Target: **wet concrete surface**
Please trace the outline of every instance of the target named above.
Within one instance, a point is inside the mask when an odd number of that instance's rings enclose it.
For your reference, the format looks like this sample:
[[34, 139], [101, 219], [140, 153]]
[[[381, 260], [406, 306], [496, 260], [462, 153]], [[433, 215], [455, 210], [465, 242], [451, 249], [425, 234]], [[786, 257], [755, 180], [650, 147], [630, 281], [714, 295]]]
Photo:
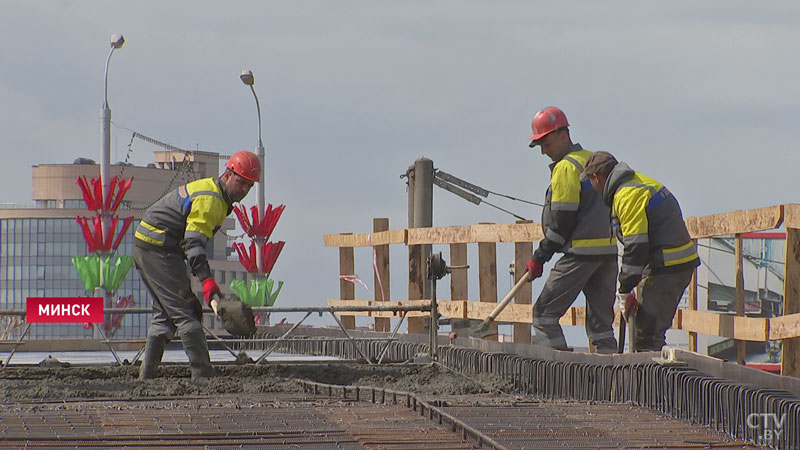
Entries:
[[106, 367], [9, 367], [0, 372], [0, 399], [5, 402], [16, 401], [57, 401], [73, 399], [140, 399], [156, 397], [206, 396], [217, 394], [238, 394], [282, 392], [301, 392], [302, 388], [297, 379], [329, 384], [378, 386], [395, 390], [415, 392], [423, 395], [438, 396], [490, 393], [509, 390], [511, 382], [492, 375], [474, 375], [467, 378], [435, 365], [379, 365], [336, 363], [316, 363], [249, 365], [215, 365], [220, 377], [191, 381], [187, 365], [164, 365], [160, 366], [161, 376], [150, 380], [138, 380], [138, 366]]
[[360, 401], [339, 396], [313, 395], [303, 390], [301, 380], [333, 385], [370, 386], [416, 393], [507, 448], [756, 448], [705, 428], [672, 419], [650, 410], [625, 404], [536, 400], [513, 395], [511, 381], [494, 375], [461, 375], [437, 365], [401, 364], [370, 365], [345, 362], [307, 362], [255, 365], [215, 365], [221, 377], [192, 381], [186, 364], [163, 364], [158, 379], [139, 381], [137, 366], [47, 367], [8, 367], [0, 372], [0, 429], [6, 440], [0, 439], [0, 448], [36, 445], [52, 448], [160, 448], [168, 441], [171, 448], [475, 448], [477, 442], [411, 408], [401, 397], [400, 404], [371, 404], [366, 395]]

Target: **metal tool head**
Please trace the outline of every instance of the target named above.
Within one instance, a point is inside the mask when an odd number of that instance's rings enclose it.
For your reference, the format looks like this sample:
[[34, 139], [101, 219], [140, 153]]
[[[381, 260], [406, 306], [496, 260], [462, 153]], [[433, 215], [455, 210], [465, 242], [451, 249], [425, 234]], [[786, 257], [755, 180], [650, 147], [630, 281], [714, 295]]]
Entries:
[[234, 336], [250, 337], [255, 333], [256, 329], [253, 312], [251, 307], [245, 304], [235, 297], [224, 297], [218, 301], [216, 313], [222, 320], [225, 330]]
[[495, 329], [491, 329], [490, 326], [493, 321], [491, 318], [486, 318], [479, 326], [469, 332], [469, 337], [474, 338], [480, 339], [492, 336], [497, 334], [499, 332]]

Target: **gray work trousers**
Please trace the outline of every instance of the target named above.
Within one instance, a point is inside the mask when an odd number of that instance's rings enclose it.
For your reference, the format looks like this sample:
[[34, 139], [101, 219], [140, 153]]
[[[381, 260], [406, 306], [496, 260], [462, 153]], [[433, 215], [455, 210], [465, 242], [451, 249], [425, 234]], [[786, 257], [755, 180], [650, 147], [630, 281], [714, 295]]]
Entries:
[[134, 246], [134, 261], [142, 279], [146, 286], [153, 300], [154, 313], [148, 332], [148, 336], [165, 336], [169, 342], [176, 334], [180, 336], [194, 330], [202, 330], [202, 305], [192, 291], [186, 263], [182, 252], [176, 250], [152, 249]]
[[599, 353], [612, 353], [618, 351], [612, 328], [614, 315], [613, 311], [616, 295], [617, 258], [606, 260], [595, 260], [568, 254], [565, 254], [555, 263], [533, 308], [533, 326], [536, 332], [536, 343], [563, 350], [568, 348], [559, 320], [573, 303], [581, 290], [586, 298], [586, 330], [589, 340]]
[[670, 328], [679, 303], [683, 293], [691, 280], [694, 268], [684, 271], [672, 273], [652, 274], [646, 277], [640, 282], [641, 290], [640, 306], [635, 321], [637, 332], [637, 338], [636, 347], [637, 351], [659, 351], [666, 343], [666, 331]]

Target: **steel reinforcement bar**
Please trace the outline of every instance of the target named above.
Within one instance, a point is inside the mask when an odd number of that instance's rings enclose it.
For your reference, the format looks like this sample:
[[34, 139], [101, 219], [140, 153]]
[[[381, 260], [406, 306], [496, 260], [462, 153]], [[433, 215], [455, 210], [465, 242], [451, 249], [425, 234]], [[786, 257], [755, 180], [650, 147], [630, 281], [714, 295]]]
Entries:
[[453, 432], [460, 431], [464, 440], [470, 438], [476, 441], [479, 447], [487, 446], [497, 450], [509, 450], [487, 435], [424, 400], [414, 393], [392, 390], [384, 388], [368, 386], [349, 386], [333, 385], [301, 380], [305, 392], [317, 395], [324, 394], [330, 397], [341, 395], [343, 399], [354, 399], [358, 401], [369, 401], [376, 404], [402, 404], [430, 420], [436, 420], [441, 425], [448, 424]]
[[[511, 379], [516, 393], [550, 399], [620, 402], [651, 408], [670, 416], [699, 425], [712, 427], [733, 437], [775, 449], [800, 449], [800, 398], [786, 390], [760, 387], [743, 382], [709, 375], [683, 364], [659, 364], [640, 357], [638, 362], [614, 364], [612, 359], [604, 359], [605, 363], [586, 361], [563, 361], [539, 359], [505, 353], [489, 352], [479, 349], [451, 346], [439, 347], [439, 363], [448, 368], [465, 374], [491, 373]], [[359, 341], [360, 353], [350, 341], [328, 340], [323, 336], [286, 337], [279, 345], [278, 351], [297, 354], [334, 356], [345, 359], [359, 359], [362, 352], [372, 358], [383, 352], [385, 361], [399, 362], [412, 361], [418, 355], [428, 353], [428, 344], [413, 342], [389, 342], [368, 341]]]

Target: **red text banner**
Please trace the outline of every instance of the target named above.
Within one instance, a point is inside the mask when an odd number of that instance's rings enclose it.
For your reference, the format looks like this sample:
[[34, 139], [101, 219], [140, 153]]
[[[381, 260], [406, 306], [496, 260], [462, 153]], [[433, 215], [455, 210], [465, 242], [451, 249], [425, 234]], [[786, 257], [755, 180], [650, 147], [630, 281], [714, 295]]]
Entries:
[[103, 313], [103, 297], [28, 297], [26, 304], [26, 322], [31, 323], [100, 323], [104, 322]]

